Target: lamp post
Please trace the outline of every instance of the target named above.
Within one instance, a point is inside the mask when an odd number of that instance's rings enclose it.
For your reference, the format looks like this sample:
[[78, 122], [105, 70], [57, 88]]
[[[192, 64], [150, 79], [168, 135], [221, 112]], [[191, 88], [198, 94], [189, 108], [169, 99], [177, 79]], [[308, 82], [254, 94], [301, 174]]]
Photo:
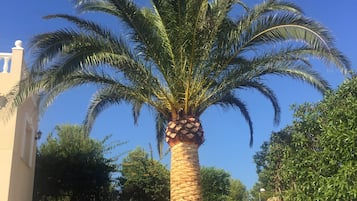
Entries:
[[258, 193], [259, 197], [259, 201], [261, 201], [261, 192], [265, 192], [266, 190], [264, 188], [260, 188], [259, 191], [259, 195]]

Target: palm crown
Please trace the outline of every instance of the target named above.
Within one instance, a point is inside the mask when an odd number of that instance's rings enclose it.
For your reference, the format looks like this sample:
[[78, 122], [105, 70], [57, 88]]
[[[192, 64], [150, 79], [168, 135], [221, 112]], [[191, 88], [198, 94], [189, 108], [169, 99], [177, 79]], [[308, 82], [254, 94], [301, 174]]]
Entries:
[[273, 91], [262, 81], [262, 77], [272, 74], [282, 75], [303, 80], [323, 92], [328, 88], [327, 82], [311, 69], [307, 56], [314, 56], [334, 64], [345, 72], [348, 67], [348, 62], [334, 47], [330, 37], [324, 28], [317, 23], [302, 16], [300, 9], [290, 3], [271, 0], [250, 9], [244, 6], [246, 13], [235, 20], [230, 17], [236, 3], [243, 5], [240, 1], [167, 1], [153, 0], [153, 8], [140, 8], [129, 0], [116, 0], [96, 1], [78, 1], [78, 10], [83, 11], [98, 11], [111, 14], [125, 22], [125, 28], [129, 28], [130, 42], [126, 42], [125, 37], [119, 36], [102, 26], [91, 21], [68, 15], [53, 15], [46, 18], [62, 18], [73, 23], [76, 27], [38, 35], [32, 40], [32, 46], [36, 54], [35, 61], [29, 77], [30, 83], [23, 93], [30, 94], [44, 89], [47, 93], [43, 103], [45, 107], [59, 94], [65, 90], [86, 83], [95, 83], [101, 87], [93, 97], [85, 123], [90, 129], [96, 116], [107, 106], [124, 101], [132, 104], [135, 120], [142, 106], [147, 105], [157, 111], [157, 126], [160, 134], [167, 121], [178, 119], [182, 116], [199, 116], [211, 105], [238, 107], [249, 124], [252, 136], [253, 126], [246, 107], [236, 91], [245, 88], [252, 88], [257, 90], [270, 100], [275, 110], [274, 120], [278, 124], [280, 108]]
[[[32, 42], [32, 48], [34, 52], [34, 62], [27, 78], [20, 83], [20, 92], [16, 97], [15, 105], [20, 103], [28, 96], [44, 90], [44, 95], [41, 104], [45, 107], [52, 102], [55, 97], [67, 89], [88, 83], [97, 84], [99, 88], [92, 98], [85, 121], [86, 128], [90, 129], [99, 113], [112, 104], [126, 102], [132, 104], [135, 121], [143, 106], [148, 106], [155, 111], [157, 126], [157, 137], [160, 142], [165, 138], [164, 130], [168, 122], [194, 117], [198, 118], [209, 107], [214, 105], [238, 108], [247, 122], [253, 136], [253, 125], [246, 106], [239, 96], [239, 89], [252, 88], [264, 95], [272, 104], [275, 111], [274, 122], [279, 123], [280, 110], [276, 96], [262, 79], [269, 75], [280, 75], [302, 80], [322, 92], [328, 89], [328, 84], [319, 74], [312, 70], [308, 58], [315, 57], [333, 65], [345, 72], [349, 71], [349, 64], [346, 58], [336, 49], [328, 32], [318, 23], [305, 17], [297, 6], [283, 1], [269, 0], [250, 9], [239, 0], [152, 0], [152, 8], [143, 8], [128, 0], [77, 0], [76, 5], [80, 12], [94, 11], [107, 13], [121, 20], [124, 24], [121, 29], [121, 35], [117, 34], [97, 23], [71, 15], [51, 15], [46, 18], [61, 18], [73, 23], [74, 27], [37, 35]], [[244, 14], [236, 16], [240, 10]]]

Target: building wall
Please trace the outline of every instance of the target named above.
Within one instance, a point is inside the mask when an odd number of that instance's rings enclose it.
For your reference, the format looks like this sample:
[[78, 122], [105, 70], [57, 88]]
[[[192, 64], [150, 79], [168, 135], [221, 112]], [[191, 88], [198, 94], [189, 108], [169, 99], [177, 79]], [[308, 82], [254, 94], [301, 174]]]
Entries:
[[[21, 107], [20, 105], [8, 119], [7, 115], [8, 113], [4, 107], [0, 109], [0, 201], [31, 201], [32, 199], [35, 164], [36, 144], [35, 135], [38, 129], [37, 127], [38, 119], [37, 97], [28, 99]], [[0, 95], [4, 96], [6, 94], [17, 84], [24, 74], [25, 67], [24, 62], [24, 52], [20, 42], [17, 42], [12, 50], [11, 59], [9, 65], [9, 70], [0, 69]]]

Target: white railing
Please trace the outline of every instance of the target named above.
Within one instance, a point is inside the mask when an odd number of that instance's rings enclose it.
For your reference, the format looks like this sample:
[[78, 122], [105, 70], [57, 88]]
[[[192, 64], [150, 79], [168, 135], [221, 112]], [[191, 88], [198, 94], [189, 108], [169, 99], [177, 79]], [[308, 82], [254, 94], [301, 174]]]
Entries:
[[[12, 67], [11, 64], [12, 63], [11, 61], [13, 58], [16, 59], [18, 58], [18, 54], [20, 53], [16, 53], [14, 53], [14, 50], [16, 50], [16, 52], [18, 52], [18, 50], [22, 50], [23, 50], [22, 45], [22, 41], [20, 40], [16, 40], [15, 43], [15, 47], [12, 48], [12, 53], [4, 53], [0, 52], [0, 73], [10, 73]], [[22, 56], [21, 56], [21, 60], [22, 59]], [[21, 67], [22, 66], [18, 67], [21, 68]], [[21, 52], [22, 55], [22, 52], [22, 51]], [[21, 62], [23, 61], [19, 61]]]
[[[12, 53], [1, 53], [0, 51], [0, 73], [9, 73], [10, 71], [10, 62], [12, 55]], [[2, 67], [1, 65], [2, 63]]]

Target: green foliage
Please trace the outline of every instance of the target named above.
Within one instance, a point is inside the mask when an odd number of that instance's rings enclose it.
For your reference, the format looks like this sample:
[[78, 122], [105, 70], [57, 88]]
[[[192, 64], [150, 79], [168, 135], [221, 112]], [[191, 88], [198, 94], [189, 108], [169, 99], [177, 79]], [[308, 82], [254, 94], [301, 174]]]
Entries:
[[121, 174], [119, 181], [121, 189], [121, 194], [120, 199], [124, 201], [129, 201], [133, 200], [138, 201], [169, 201], [170, 189], [169, 180], [169, 172], [166, 167], [161, 164], [160, 162], [148, 157], [148, 155], [142, 148], [137, 148], [129, 153], [128, 156], [123, 159], [120, 170]]
[[257, 186], [252, 192], [259, 192], [260, 187], [266, 190], [263, 194], [262, 197], [269, 195], [270, 196], [274, 195], [275, 192], [279, 196], [285, 184], [282, 177], [282, 170], [285, 165], [283, 159], [285, 158], [286, 150], [286, 145], [291, 143], [291, 128], [287, 127], [281, 131], [272, 134], [269, 142], [264, 142], [261, 147], [261, 151], [257, 152], [254, 156], [254, 160], [257, 166], [257, 172], [259, 176], [259, 180], [261, 184]]
[[225, 171], [222, 169], [217, 169], [213, 167], [202, 167], [201, 170], [201, 180], [202, 184], [203, 200], [205, 201], [209, 201], [213, 200], [222, 201], [227, 200], [230, 190], [230, 174]]
[[211, 200], [219, 201], [242, 201], [247, 198], [247, 194], [245, 186], [238, 180], [232, 179], [229, 173], [222, 169], [218, 169], [213, 167], [201, 167], [201, 179], [202, 185], [203, 201], [213, 201]]
[[357, 77], [354, 78], [347, 80], [334, 92], [328, 93], [322, 101], [316, 104], [305, 104], [295, 107], [295, 120], [292, 125], [277, 133], [273, 133], [269, 143], [265, 143], [262, 147], [262, 151], [255, 154], [255, 160], [260, 171], [259, 175], [260, 183], [288, 200], [353, 200], [357, 199], [357, 158], [356, 150], [357, 144]]
[[105, 144], [108, 139], [107, 137], [102, 141], [98, 141], [90, 138], [84, 134], [82, 127], [69, 125], [64, 125], [55, 127], [55, 137], [52, 133], [48, 136], [47, 141], [40, 146], [37, 155], [35, 175], [34, 196], [34, 200], [66, 200], [77, 201], [104, 200], [115, 200], [117, 196], [117, 192], [114, 188], [111, 178], [111, 174], [116, 172], [117, 169], [114, 158], [107, 158], [103, 155], [116, 146], [106, 146]]
[[244, 185], [241, 181], [237, 180], [231, 178], [230, 181], [230, 190], [229, 195], [227, 201], [244, 201], [248, 200], [248, 191], [247, 191], [245, 186]]

